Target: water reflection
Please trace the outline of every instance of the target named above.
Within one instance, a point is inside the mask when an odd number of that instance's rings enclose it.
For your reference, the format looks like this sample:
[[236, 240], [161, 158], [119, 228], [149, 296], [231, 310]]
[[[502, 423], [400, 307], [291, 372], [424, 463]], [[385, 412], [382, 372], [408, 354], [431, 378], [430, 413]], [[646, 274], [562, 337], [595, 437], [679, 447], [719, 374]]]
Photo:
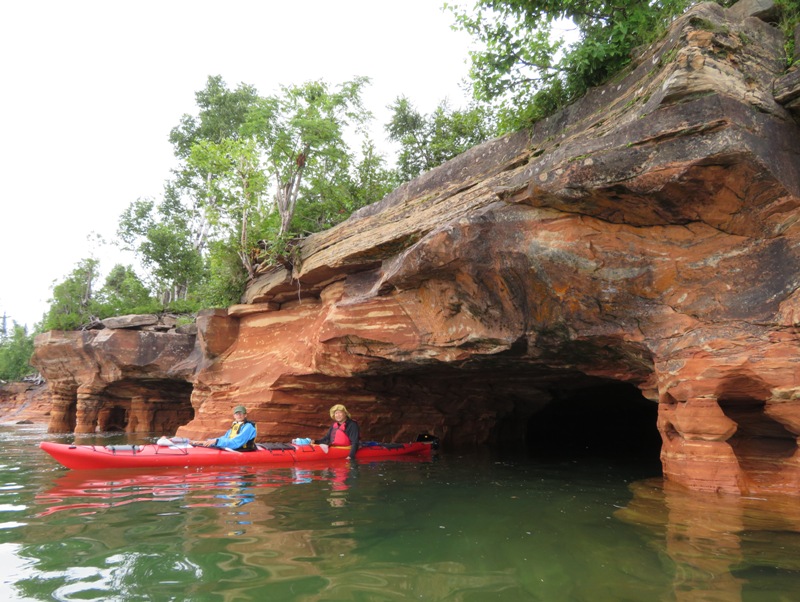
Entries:
[[721, 601], [734, 602], [750, 599], [794, 600], [800, 590], [800, 499], [788, 496], [750, 497], [693, 492], [658, 479], [636, 482], [631, 487], [634, 497], [627, 506], [615, 514], [621, 520], [652, 532], [650, 545], [671, 559], [674, 564], [673, 593], [679, 602]]
[[124, 471], [65, 471], [44, 454], [31, 453], [42, 434], [18, 441], [0, 430], [3, 458], [0, 474], [0, 597], [11, 600], [190, 600], [197, 602], [253, 600], [326, 601], [340, 600], [547, 601], [731, 601], [794, 600], [800, 588], [800, 500], [793, 498], [750, 499], [694, 493], [653, 480], [630, 482], [633, 473], [615, 464], [573, 462], [548, 465], [524, 460], [494, 461], [481, 456], [444, 456], [435, 461], [334, 464], [190, 470]]
[[[25, 544], [14, 549], [20, 558], [31, 558], [36, 570], [15, 578], [16, 587], [31, 599], [132, 600], [173, 599], [184, 600], [264, 600], [264, 590], [277, 592], [275, 599], [303, 600], [302, 592], [314, 593], [329, 587], [324, 558], [329, 555], [335, 563], [354, 549], [351, 521], [341, 516], [358, 465], [322, 462], [273, 469], [233, 468], [196, 470], [120, 471], [70, 471], [59, 474], [48, 487], [34, 496], [34, 520], [21, 531]], [[315, 510], [321, 498], [338, 516], [324, 516]], [[338, 537], [326, 538], [335, 531]]]
[[103, 470], [93, 471], [69, 471], [56, 478], [49, 489], [35, 496], [36, 504], [46, 507], [37, 513], [38, 518], [58, 512], [72, 510], [84, 515], [119, 506], [141, 502], [171, 502], [185, 500], [183, 507], [240, 507], [256, 500], [256, 490], [323, 481], [330, 485], [332, 505], [342, 506], [347, 499], [340, 494], [348, 489], [348, 480], [358, 470], [356, 465], [345, 463], [308, 462], [302, 465], [283, 468], [256, 469], [252, 467], [207, 468], [192, 470], [182, 468], [170, 469], [132, 469], [116, 471]]

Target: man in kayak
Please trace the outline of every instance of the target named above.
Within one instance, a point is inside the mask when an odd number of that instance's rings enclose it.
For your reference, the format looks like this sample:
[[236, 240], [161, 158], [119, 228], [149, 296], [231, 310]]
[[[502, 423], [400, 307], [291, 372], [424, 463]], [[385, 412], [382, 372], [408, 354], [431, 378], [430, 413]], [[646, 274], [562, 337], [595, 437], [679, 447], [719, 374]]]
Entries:
[[340, 404], [336, 404], [330, 408], [330, 416], [334, 421], [325, 436], [314, 443], [319, 444], [325, 444], [335, 446], [351, 446], [349, 459], [354, 460], [359, 446], [360, 429], [356, 421], [353, 420], [344, 405]]
[[257, 432], [255, 424], [246, 418], [247, 411], [245, 407], [240, 405], [235, 407], [233, 411], [233, 416], [234, 420], [230, 429], [222, 437], [208, 439], [204, 441], [192, 441], [192, 445], [198, 446], [224, 448], [232, 449], [238, 451], [252, 451], [256, 449], [255, 444], [255, 440]]

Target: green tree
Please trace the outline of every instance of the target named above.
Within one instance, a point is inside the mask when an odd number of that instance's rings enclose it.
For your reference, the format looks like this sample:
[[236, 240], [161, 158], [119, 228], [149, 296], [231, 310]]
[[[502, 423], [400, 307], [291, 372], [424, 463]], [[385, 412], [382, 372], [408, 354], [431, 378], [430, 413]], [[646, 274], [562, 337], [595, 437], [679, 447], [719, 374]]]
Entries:
[[398, 186], [402, 182], [398, 179], [396, 171], [388, 168], [384, 156], [377, 151], [374, 142], [370, 139], [366, 139], [362, 144], [360, 161], [356, 165], [354, 174], [351, 180], [351, 202], [347, 207], [347, 215], [365, 206], [369, 205], [382, 199]]
[[[117, 234], [127, 248], [134, 250], [162, 289], [171, 286], [170, 299], [194, 295], [200, 302], [216, 306], [237, 302], [247, 279], [254, 277], [257, 263], [286, 256], [286, 246], [293, 237], [320, 230], [346, 218], [353, 210], [384, 197], [395, 183], [369, 139], [364, 142], [359, 161], [347, 144], [351, 131], [359, 135], [370, 116], [361, 103], [361, 93], [368, 80], [361, 77], [334, 87], [320, 80], [283, 88], [275, 95], [260, 97], [253, 87], [242, 84], [232, 91], [219, 76], [209, 77], [205, 88], [196, 94], [198, 114], [184, 116], [169, 136], [179, 163], [161, 201], [139, 200], [131, 204], [121, 217]], [[237, 256], [238, 267], [230, 260]]]
[[[201, 141], [219, 143], [227, 139], [239, 139], [243, 124], [247, 121], [254, 106], [259, 103], [260, 98], [255, 88], [242, 83], [234, 90], [230, 90], [221, 76], [208, 76], [205, 88], [195, 93], [196, 104], [199, 110], [197, 115], [183, 114], [179, 124], [170, 133], [170, 140], [173, 145], [175, 156], [186, 161], [191, 154], [194, 145]], [[206, 178], [204, 172], [199, 172], [201, 182]]]
[[163, 200], [157, 204], [151, 199], [140, 199], [130, 204], [120, 217], [117, 234], [126, 249], [134, 251], [152, 275], [162, 304], [167, 305], [177, 300], [186, 300], [192, 288], [203, 279], [204, 271], [204, 262], [202, 251], [205, 241], [208, 224], [193, 208], [184, 206], [175, 188], [167, 186]]
[[2, 330], [0, 334], [0, 380], [8, 381], [19, 380], [35, 371], [29, 364], [34, 348], [33, 336], [28, 334], [26, 326], [13, 322], [11, 332], [7, 332], [6, 317], [3, 316]]
[[152, 297], [149, 290], [142, 282], [131, 266], [124, 266], [117, 263], [106, 278], [104, 285], [97, 293], [94, 302], [95, 310], [99, 318], [103, 319], [107, 317], [135, 313], [149, 313], [160, 309], [158, 302]]
[[[229, 266], [227, 245], [231, 244], [240, 261], [239, 272], [243, 267], [253, 274], [248, 255], [252, 230], [251, 215], [261, 211], [265, 185], [260, 153], [251, 135], [244, 133], [244, 126], [254, 108], [261, 100], [253, 87], [242, 84], [232, 91], [220, 76], [210, 76], [203, 89], [194, 94], [198, 111], [195, 115], [185, 114], [169, 134], [178, 164], [161, 201], [139, 200], [131, 204], [119, 219], [118, 235], [126, 248], [134, 250], [153, 277], [164, 305], [194, 296], [200, 304], [205, 301], [200, 297], [213, 289], [214, 300], [219, 300], [219, 290], [228, 290], [228, 285], [209, 287], [209, 265]], [[229, 274], [221, 279], [229, 284]], [[241, 280], [241, 273], [232, 279]]]
[[[209, 78], [205, 89], [196, 95], [199, 112], [197, 117], [185, 116], [171, 134], [176, 156], [181, 162], [174, 185], [206, 224], [205, 232], [209, 238], [233, 244], [247, 277], [253, 278], [258, 241], [267, 241], [266, 246], [282, 245], [288, 237], [310, 225], [315, 229], [328, 225], [332, 220], [322, 217], [330, 207], [350, 206], [352, 156], [344, 140], [345, 128], [362, 126], [370, 115], [362, 106], [360, 94], [368, 80], [361, 78], [333, 87], [322, 81], [282, 87], [278, 94], [261, 98], [251, 86], [242, 85], [230, 91], [219, 76]], [[293, 228], [292, 222], [299, 203], [307, 206], [300, 228]], [[262, 230], [274, 222], [268, 216], [274, 209], [280, 215], [277, 232]], [[217, 262], [228, 265], [227, 256], [219, 245], [214, 245], [212, 253], [222, 253]]]
[[216, 142], [204, 140], [194, 145], [187, 163], [208, 174], [214, 174], [209, 180], [210, 191], [216, 201], [213, 211], [209, 207], [209, 215], [213, 217], [213, 222], [223, 230], [233, 233], [232, 240], [242, 266], [250, 278], [254, 276], [251, 241], [253, 228], [253, 216], [269, 210], [264, 205], [267, 183], [258, 148], [254, 139], [231, 138]]
[[353, 158], [344, 139], [345, 128], [352, 127], [358, 130], [372, 117], [362, 104], [361, 93], [369, 82], [367, 78], [360, 77], [344, 83], [333, 89], [326, 82], [318, 80], [299, 85], [283, 87], [280, 94], [264, 99], [254, 112], [247, 129], [258, 140], [264, 151], [269, 172], [275, 183], [275, 201], [280, 218], [278, 237], [291, 232], [293, 219], [299, 199], [304, 196], [307, 203], [321, 198], [334, 199], [341, 196]]
[[[457, 27], [468, 32], [482, 45], [482, 49], [471, 53], [471, 77], [475, 99], [492, 104], [497, 108], [502, 129], [506, 132], [536, 120], [583, 95], [588, 88], [602, 83], [628, 63], [633, 48], [656, 39], [675, 16], [681, 13], [691, 4], [691, 0], [656, 0], [645, 2], [636, 0], [477, 0], [471, 12], [452, 5], [447, 6], [455, 15]], [[554, 25], [572, 22], [577, 30], [577, 41], [568, 45], [554, 34]]]
[[172, 200], [179, 199], [186, 214], [191, 216], [186, 223], [193, 250], [203, 253], [209, 240], [221, 226], [223, 230], [233, 202], [230, 183], [238, 177], [230, 172], [236, 169], [250, 175], [253, 168], [257, 168], [258, 158], [245, 126], [254, 110], [261, 102], [261, 98], [252, 86], [241, 84], [231, 91], [221, 76], [208, 76], [205, 88], [195, 94], [198, 115], [185, 114], [178, 125], [170, 133], [170, 138], [179, 166], [175, 171], [175, 178], [168, 186]]
[[248, 276], [242, 268], [241, 259], [238, 254], [236, 241], [221, 240], [210, 242], [208, 251], [207, 266], [207, 277], [198, 286], [197, 296], [202, 306], [206, 308], [215, 307], [225, 308], [233, 304], [239, 303], [244, 291]]
[[358, 161], [352, 165], [344, 161], [336, 171], [332, 169], [312, 173], [303, 192], [302, 202], [297, 205], [294, 217], [292, 233], [298, 235], [308, 234], [329, 228], [345, 220], [356, 210], [380, 200], [396, 187], [397, 179], [393, 171], [387, 168], [384, 157], [377, 152], [371, 139], [364, 139]]
[[476, 105], [464, 110], [452, 110], [447, 101], [442, 101], [431, 115], [425, 115], [419, 112], [406, 97], [398, 97], [390, 107], [393, 115], [386, 127], [390, 140], [400, 143], [400, 150], [397, 160], [398, 176], [403, 181], [408, 181], [483, 142], [495, 135], [496, 129], [487, 108]]
[[53, 286], [53, 297], [49, 300], [50, 306], [43, 320], [42, 330], [72, 330], [88, 324], [94, 319], [93, 312], [93, 298], [95, 281], [98, 275], [98, 260], [93, 258], [82, 259], [73, 271], [64, 281]]

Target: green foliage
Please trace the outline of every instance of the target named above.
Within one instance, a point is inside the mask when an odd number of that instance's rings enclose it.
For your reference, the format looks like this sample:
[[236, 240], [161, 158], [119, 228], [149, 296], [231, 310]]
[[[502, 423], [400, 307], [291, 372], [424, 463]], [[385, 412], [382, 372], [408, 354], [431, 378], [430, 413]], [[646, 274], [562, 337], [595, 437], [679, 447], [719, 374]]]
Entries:
[[252, 217], [261, 214], [265, 208], [264, 201], [267, 189], [267, 180], [261, 162], [259, 150], [254, 139], [225, 139], [220, 142], [201, 141], [194, 145], [188, 163], [214, 176], [209, 179], [209, 190], [217, 202], [215, 207], [206, 207], [206, 213], [220, 229], [229, 231], [236, 234], [231, 241], [237, 253], [242, 267], [246, 269], [249, 276], [253, 275], [252, 269], [250, 235], [253, 223]]
[[232, 91], [218, 75], [207, 79], [205, 88], [196, 94], [198, 114], [184, 115], [170, 136], [179, 165], [160, 202], [141, 200], [132, 203], [120, 219], [118, 234], [126, 247], [135, 251], [152, 274], [165, 303], [180, 298], [211, 306], [223, 306], [238, 302], [247, 279], [254, 277], [257, 261], [285, 260], [289, 240], [326, 228], [348, 217], [353, 210], [384, 197], [396, 182], [369, 140], [364, 143], [359, 162], [345, 141], [350, 130], [359, 133], [370, 116], [361, 103], [361, 93], [368, 80], [361, 77], [334, 87], [320, 80], [281, 88], [277, 94], [261, 97], [253, 87], [242, 84]]
[[225, 241], [213, 241], [209, 247], [207, 278], [198, 286], [197, 297], [200, 305], [205, 308], [218, 307], [223, 308], [240, 302], [243, 294], [246, 281], [246, 274], [242, 268], [241, 261], [236, 251], [236, 245]]
[[44, 318], [41, 326], [41, 330], [71, 330], [86, 326], [96, 320], [118, 315], [146, 313], [157, 313], [164, 310], [162, 304], [151, 296], [150, 292], [130, 266], [116, 265], [107, 276], [103, 285], [99, 290], [95, 291], [95, 283], [99, 275], [99, 262], [96, 258], [82, 260], [65, 280], [54, 285], [49, 309]]
[[[455, 15], [457, 27], [468, 32], [482, 45], [482, 49], [471, 53], [473, 93], [478, 101], [492, 104], [497, 109], [501, 131], [515, 130], [547, 115], [584, 94], [588, 88], [602, 83], [628, 63], [631, 51], [636, 47], [656, 39], [675, 16], [681, 13], [691, 4], [691, 0], [656, 0], [648, 2], [635, 0], [477, 0], [472, 11], [468, 12], [457, 6], [446, 5]], [[577, 31], [577, 41], [568, 45], [554, 34], [555, 26], [572, 22]]]
[[431, 115], [422, 115], [406, 97], [399, 97], [389, 108], [393, 111], [392, 118], [386, 127], [390, 140], [398, 142], [401, 148], [398, 157], [397, 173], [400, 181], [408, 181], [458, 155], [472, 147], [489, 139], [496, 134], [496, 128], [486, 108], [477, 106], [464, 110], [451, 110], [446, 101], [441, 102]]
[[21, 380], [25, 376], [35, 373], [29, 362], [34, 350], [33, 335], [29, 335], [25, 326], [13, 322], [10, 334], [7, 328], [6, 317], [3, 316], [0, 332], [0, 380], [7, 381]]
[[42, 330], [72, 330], [88, 324], [93, 320], [92, 306], [94, 282], [98, 274], [98, 259], [83, 259], [64, 281], [53, 286], [53, 297], [49, 300], [50, 306], [42, 324]]
[[[372, 115], [363, 107], [361, 95], [364, 88], [369, 82], [368, 78], [359, 77], [333, 88], [324, 81], [311, 81], [303, 84], [283, 87], [279, 94], [265, 98], [249, 120], [250, 129], [263, 149], [275, 186], [275, 199], [280, 219], [279, 236], [298, 230], [292, 223], [299, 204], [318, 204], [322, 198], [325, 203], [335, 206], [346, 205], [352, 164], [352, 154], [344, 138], [347, 127], [359, 131]], [[317, 208], [317, 213], [325, 214], [327, 208]], [[321, 224], [329, 223], [328, 218], [321, 218]], [[314, 213], [314, 208], [305, 213]]]
[[377, 150], [372, 140], [366, 139], [362, 145], [361, 154], [361, 159], [356, 166], [354, 173], [350, 180], [350, 202], [347, 208], [351, 213], [361, 208], [381, 200], [401, 183], [398, 178], [395, 170], [389, 169], [384, 158]]
[[91, 306], [94, 314], [100, 319], [120, 315], [158, 312], [162, 309], [158, 301], [152, 297], [149, 290], [141, 281], [131, 266], [124, 266], [118, 263], [111, 271], [106, 278], [104, 286], [100, 289], [92, 301]]
[[345, 220], [357, 209], [381, 200], [385, 196], [396, 186], [396, 178], [393, 172], [386, 167], [384, 158], [377, 153], [371, 140], [367, 139], [363, 143], [360, 160], [352, 166], [350, 157], [339, 165], [338, 169], [324, 172], [316, 171], [310, 173], [302, 193], [302, 202], [296, 208], [291, 230], [281, 237], [286, 243], [297, 237], [327, 229]]
[[776, 5], [780, 11], [780, 17], [779, 26], [785, 37], [785, 48], [787, 60], [787, 66], [791, 66], [794, 62], [794, 55], [796, 51], [795, 42], [794, 31], [800, 22], [800, 4], [795, 0], [775, 0]]
[[99, 262], [95, 259], [83, 259], [65, 280], [54, 285], [49, 309], [38, 330], [73, 330], [85, 327], [97, 320], [119, 315], [169, 312], [180, 314], [194, 313], [203, 306], [197, 299], [172, 299], [167, 304], [153, 297], [150, 291], [140, 279], [131, 266], [116, 265], [107, 276], [102, 287], [95, 292], [94, 284], [99, 276], [98, 268]]
[[[194, 320], [194, 316], [191, 314], [195, 314], [201, 309], [208, 306], [193, 297], [188, 299], [181, 299], [175, 300], [160, 309], [161, 312], [176, 314], [183, 316], [179, 322], [190, 323]], [[150, 314], [155, 312], [146, 312]]]
[[168, 187], [163, 201], [157, 205], [151, 200], [140, 199], [132, 203], [123, 213], [119, 221], [117, 235], [126, 248], [135, 252], [146, 268], [150, 269], [161, 298], [165, 304], [178, 299], [185, 299], [190, 289], [203, 278], [204, 266], [202, 254], [198, 246], [198, 240], [204, 236], [205, 222], [197, 216], [197, 211], [183, 206], [174, 188]]
[[202, 140], [220, 144], [225, 139], [238, 139], [242, 126], [247, 120], [252, 108], [260, 101], [257, 92], [252, 86], [241, 84], [234, 90], [229, 90], [221, 76], [208, 76], [205, 88], [195, 94], [196, 104], [199, 109], [198, 115], [183, 114], [179, 124], [170, 132], [170, 141], [173, 145], [176, 156], [182, 159], [188, 158], [194, 145]]
[[[353, 205], [364, 200], [353, 202], [351, 185], [352, 155], [344, 140], [345, 128], [362, 126], [370, 115], [363, 107], [360, 95], [368, 80], [360, 77], [334, 88], [320, 80], [284, 87], [275, 95], [260, 97], [252, 87], [242, 85], [230, 92], [220, 77], [210, 77], [205, 90], [196, 95], [201, 113], [196, 117], [184, 116], [180, 126], [171, 133], [177, 157], [183, 161], [176, 184], [204, 217], [209, 226], [209, 238], [233, 245], [247, 277], [253, 277], [253, 258], [261, 240], [271, 240], [328, 227], [343, 208], [349, 214]], [[229, 254], [213, 259], [216, 265], [226, 266], [225, 283], [238, 282], [242, 278], [230, 272]], [[275, 207], [280, 218], [277, 222], [269, 217]], [[300, 213], [299, 224], [292, 224], [296, 210]], [[213, 254], [223, 253], [219, 245]], [[274, 196], [275, 205], [270, 202], [270, 194]]]
[[184, 256], [179, 258], [177, 252], [169, 255], [178, 262], [172, 262], [162, 255], [157, 264], [163, 266], [183, 264], [182, 272], [190, 276], [178, 285], [176, 298], [185, 298], [198, 289], [207, 276], [209, 246], [213, 241], [228, 240], [234, 245], [240, 259], [240, 271], [244, 268], [250, 271], [251, 265], [248, 259], [251, 244], [248, 237], [251, 230], [251, 215], [264, 211], [267, 185], [261, 151], [248, 125], [254, 113], [263, 106], [261, 98], [252, 86], [241, 84], [231, 91], [220, 76], [208, 77], [205, 89], [196, 93], [197, 115], [184, 115], [179, 125], [169, 134], [179, 164], [174, 181], [168, 185], [165, 201], [169, 200], [170, 211], [157, 221], [169, 223], [173, 215], [181, 214], [186, 217], [177, 230], [169, 226], [178, 235], [174, 240], [184, 249]]

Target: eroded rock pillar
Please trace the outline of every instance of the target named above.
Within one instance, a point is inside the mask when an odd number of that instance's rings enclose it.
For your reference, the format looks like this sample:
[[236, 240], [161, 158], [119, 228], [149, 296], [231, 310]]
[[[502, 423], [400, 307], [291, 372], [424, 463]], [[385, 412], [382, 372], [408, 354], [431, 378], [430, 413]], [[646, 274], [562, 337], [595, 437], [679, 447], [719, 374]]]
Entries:
[[103, 401], [100, 395], [91, 389], [79, 388], [77, 394], [77, 400], [76, 423], [74, 431], [77, 434], [95, 433], [98, 425], [98, 415], [103, 405]]
[[694, 397], [682, 402], [659, 403], [658, 427], [662, 437], [661, 459], [665, 478], [695, 490], [741, 493], [746, 489], [737, 457], [728, 441], [736, 432], [737, 424], [725, 415], [715, 398], [709, 397]]
[[76, 391], [56, 389], [51, 392], [51, 406], [50, 417], [48, 428], [48, 433], [71, 433], [75, 429], [76, 421]]
[[783, 458], [779, 468], [781, 480], [785, 485], [784, 491], [800, 491], [800, 406], [797, 402], [800, 391], [792, 386], [790, 395], [786, 395], [786, 391], [776, 391], [776, 396], [771, 403], [766, 405], [765, 414], [783, 426], [794, 438], [795, 447], [792, 454]]
[[128, 422], [126, 432], [132, 434], [152, 431], [153, 417], [153, 408], [146, 397], [142, 396], [134, 396], [131, 400]]

